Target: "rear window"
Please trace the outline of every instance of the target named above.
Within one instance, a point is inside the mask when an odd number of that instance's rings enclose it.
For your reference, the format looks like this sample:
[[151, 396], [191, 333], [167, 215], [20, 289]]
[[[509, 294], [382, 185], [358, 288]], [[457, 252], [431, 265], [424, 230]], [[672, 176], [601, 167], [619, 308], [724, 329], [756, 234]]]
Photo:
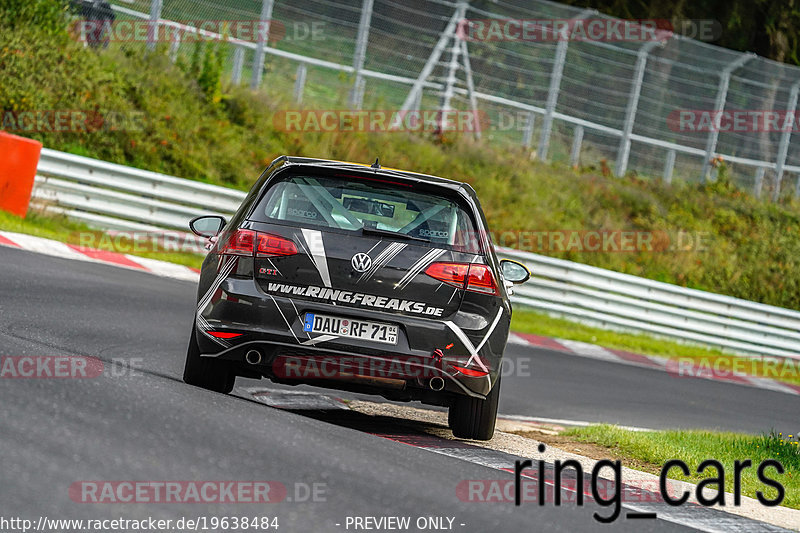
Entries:
[[412, 239], [471, 253], [480, 253], [480, 246], [472, 219], [457, 200], [441, 195], [419, 192], [405, 186], [348, 178], [295, 175], [273, 184], [256, 209], [252, 218], [257, 221], [288, 224], [304, 227], [318, 227], [357, 232], [375, 230], [397, 234], [398, 239]]

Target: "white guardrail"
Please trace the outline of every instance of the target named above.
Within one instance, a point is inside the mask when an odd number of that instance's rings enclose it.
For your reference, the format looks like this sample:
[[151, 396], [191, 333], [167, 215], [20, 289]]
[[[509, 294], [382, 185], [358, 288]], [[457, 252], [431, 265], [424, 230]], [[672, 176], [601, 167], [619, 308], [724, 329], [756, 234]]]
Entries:
[[[800, 312], [650, 280], [586, 265], [526, 252], [498, 248], [498, 256], [524, 262], [534, 274], [531, 281], [515, 289], [512, 301], [516, 304], [573, 320], [612, 329], [638, 332], [711, 346], [746, 354], [800, 359]], [[43, 148], [37, 172], [32, 204], [106, 230], [140, 231], [187, 230], [189, 219], [202, 214], [218, 214], [228, 217], [237, 209], [246, 193], [232, 189], [174, 177]]]

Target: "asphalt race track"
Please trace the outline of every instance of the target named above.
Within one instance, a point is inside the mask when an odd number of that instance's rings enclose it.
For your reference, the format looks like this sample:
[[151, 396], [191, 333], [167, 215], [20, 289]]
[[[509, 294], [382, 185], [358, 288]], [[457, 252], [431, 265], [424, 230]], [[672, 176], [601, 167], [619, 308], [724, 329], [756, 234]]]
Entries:
[[[460, 501], [455, 488], [461, 480], [503, 478], [504, 472], [370, 434], [369, 429], [329, 422], [324, 414], [313, 416], [272, 408], [247, 398], [242, 389], [271, 383], [239, 379], [234, 395], [225, 396], [186, 386], [180, 379], [195, 299], [194, 284], [103, 265], [59, 259], [0, 246], [0, 356], [57, 355], [95, 356], [105, 362], [107, 373], [95, 379], [0, 379], [0, 499], [3, 509], [36, 521], [39, 517], [88, 519], [259, 516], [277, 517], [282, 532], [344, 531], [347, 516], [452, 516], [454, 531], [672, 531], [692, 528], [662, 520], [618, 520], [610, 528], [591, 518], [598, 505], [528, 506]], [[531, 376], [505, 376], [501, 413], [615, 423], [645, 427], [705, 427], [755, 432], [788, 428], [796, 421], [797, 397], [776, 392], [693, 379], [676, 379], [662, 372], [571, 357], [541, 349], [509, 346], [510, 358], [531, 358]], [[69, 491], [72, 484], [93, 480], [276, 480], [288, 488], [287, 500], [270, 504], [79, 503]], [[303, 497], [314, 484], [325, 489], [316, 499]]]

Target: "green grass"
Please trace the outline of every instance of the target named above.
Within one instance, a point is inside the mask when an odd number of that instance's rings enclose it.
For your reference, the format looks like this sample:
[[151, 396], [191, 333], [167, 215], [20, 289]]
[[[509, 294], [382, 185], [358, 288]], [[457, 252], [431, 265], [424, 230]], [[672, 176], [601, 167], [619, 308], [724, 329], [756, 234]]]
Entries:
[[51, 216], [32, 211], [24, 219], [0, 210], [0, 230], [26, 234], [59, 241], [77, 245], [88, 245], [92, 248], [122, 253], [179, 264], [194, 268], [200, 268], [204, 256], [196, 253], [167, 251], [157, 248], [147, 250], [137, 249], [146, 247], [140, 242], [138, 247], [129, 239], [123, 238], [116, 240], [99, 238], [98, 232], [83, 224], [72, 221], [61, 216]]
[[[613, 450], [623, 456], [647, 463], [659, 471], [665, 462], [672, 459], [682, 459], [689, 467], [691, 475], [685, 477], [677, 468], [670, 470], [670, 478], [696, 483], [705, 478], [718, 476], [714, 468], [707, 468], [702, 475], [696, 473], [698, 465], [706, 459], [715, 459], [721, 462], [725, 471], [725, 490], [731, 493], [733, 489], [734, 461], [752, 460], [753, 467], [746, 469], [742, 472], [742, 495], [756, 498], [756, 491], [762, 491], [767, 498], [774, 499], [778, 491], [759, 482], [757, 475], [757, 467], [763, 460], [772, 459], [780, 461], [785, 469], [784, 474], [778, 474], [772, 467], [766, 470], [767, 476], [780, 482], [785, 487], [785, 498], [782, 505], [796, 509], [800, 509], [800, 446], [796, 435], [786, 436], [775, 434], [757, 436], [706, 431], [668, 431], [638, 432], [607, 425], [598, 425], [571, 429], [561, 433], [582, 442], [593, 443]], [[726, 505], [733, 505], [731, 499], [726, 499]]]
[[740, 370], [748, 374], [760, 377], [769, 377], [790, 383], [800, 384], [800, 376], [797, 363], [784, 367], [779, 364], [777, 368], [769, 362], [765, 363], [756, 357], [747, 357], [732, 355], [723, 351], [694, 344], [680, 343], [647, 335], [614, 331], [586, 325], [524, 309], [514, 309], [511, 326], [513, 331], [586, 342], [609, 348], [676, 359], [691, 358], [697, 364], [713, 367], [716, 362], [721, 370]]

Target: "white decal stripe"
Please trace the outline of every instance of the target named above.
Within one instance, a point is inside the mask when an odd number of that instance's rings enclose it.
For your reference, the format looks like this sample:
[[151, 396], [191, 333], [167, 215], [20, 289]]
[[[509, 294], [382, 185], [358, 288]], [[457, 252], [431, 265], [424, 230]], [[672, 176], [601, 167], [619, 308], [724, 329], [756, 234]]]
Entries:
[[394, 242], [387, 246], [375, 259], [372, 266], [368, 271], [364, 273], [358, 281], [361, 282], [369, 279], [381, 268], [387, 264], [408, 245], [407, 244]]
[[381, 268], [385, 267], [389, 263], [401, 252], [406, 248], [407, 244], [403, 243], [395, 243], [396, 245], [392, 251], [380, 262], [378, 266], [373, 269], [369, 276], [370, 278]]
[[321, 232], [316, 230], [302, 229], [302, 233], [308, 245], [312, 260], [316, 267], [321, 277], [323, 282], [326, 287], [331, 287], [331, 281]]
[[[295, 311], [297, 318], [300, 319], [300, 315], [299, 311], [296, 306], [293, 300], [294, 299], [289, 298], [288, 300], [292, 305]], [[306, 332], [307, 335], [310, 339], [310, 332]]]
[[433, 250], [430, 250], [424, 254], [413, 264], [409, 268], [407, 272], [396, 285], [399, 286], [406, 282], [413, 275], [416, 270], [426, 259], [430, 255]]
[[275, 265], [272, 261], [271, 259], [267, 258], [267, 260], [268, 262], [277, 273], [278, 275], [282, 277], [283, 275], [280, 271]]
[[483, 339], [480, 343], [476, 348], [476, 352], [480, 351], [494, 330], [498, 323], [501, 317], [503, 312], [503, 308], [501, 306], [496, 316], [487, 333]]
[[406, 274], [401, 279], [397, 284], [395, 288], [401, 287], [403, 286], [416, 276], [417, 272], [419, 271], [433, 251], [433, 249], [425, 254], [415, 263], [411, 266]]
[[378, 265], [383, 258], [387, 255], [392, 248], [395, 243], [390, 243], [387, 247], [378, 254], [373, 261], [372, 266], [365, 272], [361, 276], [358, 281], [359, 282], [363, 281], [369, 278], [372, 274], [378, 267]]
[[448, 304], [450, 304], [450, 303], [457, 293], [459, 289], [457, 288], [455, 288], [449, 300], [448, 299]]
[[230, 343], [228, 341], [211, 336], [213, 335], [208, 334], [207, 330], [212, 329], [211, 326], [202, 315], [197, 315], [197, 321], [200, 328], [203, 333], [209, 338], [221, 346], [226, 348], [230, 347]]
[[306, 255], [313, 260], [313, 259], [310, 253], [303, 242], [303, 238], [302, 240], [299, 235], [295, 233], [295, 238], [294, 240], [298, 242]]
[[281, 309], [275, 298], [270, 295], [268, 295], [272, 300], [287, 326], [289, 330], [295, 339], [298, 343], [300, 342], [298, 338], [292, 328], [291, 325]]
[[340, 337], [336, 335], [323, 335], [318, 337], [312, 338], [308, 340], [301, 343], [303, 345], [313, 345], [338, 338]]
[[196, 313], [196, 321], [205, 335], [222, 347], [227, 348], [231, 346], [230, 342], [209, 335], [206, 330], [212, 329], [210, 325], [202, 315], [214, 294], [222, 283], [231, 272], [236, 261], [236, 257], [227, 257], [226, 262], [223, 264], [214, 281], [199, 303]]
[[424, 269], [436, 260], [440, 256], [446, 252], [446, 250], [440, 249], [433, 249], [427, 253], [411, 267], [407, 273], [397, 284], [394, 288], [403, 288], [407, 285]]
[[[480, 366], [483, 371], [490, 372], [483, 363], [478, 354], [478, 351], [467, 336], [462, 329], [450, 321], [445, 321], [445, 325], [449, 327], [453, 331], [464, 346], [470, 352], [471, 356], [467, 363], [467, 366], [474, 361]], [[500, 312], [484, 338], [480, 344], [481, 347], [493, 330], [502, 312], [502, 307]], [[487, 374], [487, 380], [489, 377]]]
[[202, 313], [216, 291], [224, 280], [230, 273], [236, 260], [236, 257], [229, 257], [226, 263], [224, 263], [213, 283], [198, 304], [198, 312]]

